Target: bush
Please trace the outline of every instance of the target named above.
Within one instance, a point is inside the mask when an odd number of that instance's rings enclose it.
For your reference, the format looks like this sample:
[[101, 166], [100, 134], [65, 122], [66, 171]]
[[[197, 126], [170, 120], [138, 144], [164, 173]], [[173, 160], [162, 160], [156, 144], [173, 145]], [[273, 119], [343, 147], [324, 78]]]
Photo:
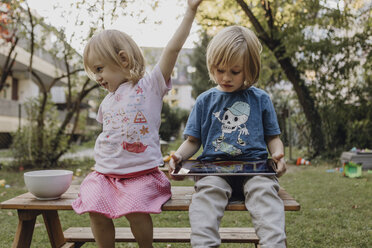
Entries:
[[171, 136], [175, 137], [178, 137], [179, 131], [183, 123], [186, 123], [188, 116], [188, 111], [178, 108], [172, 108], [166, 103], [164, 103], [161, 115], [162, 118], [160, 130], [159, 131], [161, 139], [168, 141], [170, 141]]
[[26, 168], [48, 168], [56, 166], [55, 155], [68, 148], [68, 135], [61, 136], [60, 144], [57, 149], [53, 149], [52, 142], [54, 142], [58, 131], [59, 123], [58, 112], [54, 104], [50, 100], [47, 103], [42, 129], [38, 126], [37, 119], [39, 107], [41, 103], [39, 98], [30, 99], [25, 105], [28, 123], [20, 128], [17, 132], [13, 134], [13, 142], [11, 146], [11, 151], [17, 165]]

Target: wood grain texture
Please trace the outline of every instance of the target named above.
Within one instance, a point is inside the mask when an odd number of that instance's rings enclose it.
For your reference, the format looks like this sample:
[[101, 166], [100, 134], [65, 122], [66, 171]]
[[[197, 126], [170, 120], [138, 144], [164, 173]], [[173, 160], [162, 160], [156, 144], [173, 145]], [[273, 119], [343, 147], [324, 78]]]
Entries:
[[[258, 237], [257, 237], [253, 228], [220, 228], [221, 241], [227, 243], [258, 243], [259, 241]], [[186, 243], [190, 242], [190, 238], [191, 228], [182, 228], [178, 227], [176, 228], [154, 228], [154, 242], [179, 242]], [[94, 242], [94, 238], [90, 228], [88, 227], [76, 227], [67, 229], [64, 233], [65, 238], [67, 242]], [[120, 228], [115, 228], [116, 233], [115, 240], [117, 242], [136, 242], [131, 232], [130, 228], [122, 228], [118, 227]]]
[[[60, 199], [48, 201], [37, 200], [31, 193], [26, 193], [5, 201], [0, 204], [0, 208], [5, 209], [16, 209], [39, 210], [72, 210], [71, 203], [77, 198], [79, 190], [79, 185], [72, 185], [65, 194], [62, 195]], [[162, 211], [188, 211], [194, 189], [192, 186], [176, 186], [172, 188], [172, 198], [162, 206]], [[282, 188], [279, 191], [279, 197], [283, 200], [285, 209], [287, 211], [296, 211], [300, 210], [300, 204]], [[246, 210], [245, 205], [241, 202], [229, 204], [226, 208], [226, 210], [233, 211], [242, 211]]]

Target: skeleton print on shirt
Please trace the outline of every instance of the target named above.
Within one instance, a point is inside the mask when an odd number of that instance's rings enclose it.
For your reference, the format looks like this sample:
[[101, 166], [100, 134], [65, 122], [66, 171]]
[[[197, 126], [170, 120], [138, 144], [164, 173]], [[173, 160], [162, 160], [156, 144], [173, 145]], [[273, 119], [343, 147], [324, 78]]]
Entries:
[[222, 133], [218, 139], [213, 142], [214, 147], [216, 151], [220, 150], [233, 156], [240, 155], [242, 151], [233, 144], [229, 144], [224, 142], [225, 138], [229, 135], [238, 133], [236, 143], [241, 146], [245, 146], [246, 144], [244, 140], [242, 139], [242, 135], [250, 135], [246, 126], [246, 123], [250, 114], [250, 108], [249, 104], [245, 102], [237, 101], [230, 107], [224, 109], [225, 111], [221, 120], [220, 116], [221, 110], [212, 114], [222, 123], [221, 128]]

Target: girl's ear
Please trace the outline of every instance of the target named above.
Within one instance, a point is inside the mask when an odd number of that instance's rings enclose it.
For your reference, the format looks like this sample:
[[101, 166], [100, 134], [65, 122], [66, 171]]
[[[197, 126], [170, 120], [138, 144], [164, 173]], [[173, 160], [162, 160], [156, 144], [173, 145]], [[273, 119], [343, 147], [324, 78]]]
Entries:
[[123, 67], [126, 68], [129, 64], [129, 62], [127, 54], [126, 55], [125, 51], [121, 50], [122, 51], [119, 51], [118, 55]]

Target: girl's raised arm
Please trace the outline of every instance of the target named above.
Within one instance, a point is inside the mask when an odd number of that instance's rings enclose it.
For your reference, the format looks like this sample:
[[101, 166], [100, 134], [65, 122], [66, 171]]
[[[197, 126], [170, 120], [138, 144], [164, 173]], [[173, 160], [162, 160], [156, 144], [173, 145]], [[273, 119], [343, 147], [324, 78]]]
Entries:
[[160, 58], [159, 65], [165, 81], [168, 81], [175, 65], [178, 54], [185, 42], [190, 32], [191, 27], [196, 14], [197, 9], [202, 0], [188, 0], [188, 7], [182, 21], [180, 25], [165, 48]]

